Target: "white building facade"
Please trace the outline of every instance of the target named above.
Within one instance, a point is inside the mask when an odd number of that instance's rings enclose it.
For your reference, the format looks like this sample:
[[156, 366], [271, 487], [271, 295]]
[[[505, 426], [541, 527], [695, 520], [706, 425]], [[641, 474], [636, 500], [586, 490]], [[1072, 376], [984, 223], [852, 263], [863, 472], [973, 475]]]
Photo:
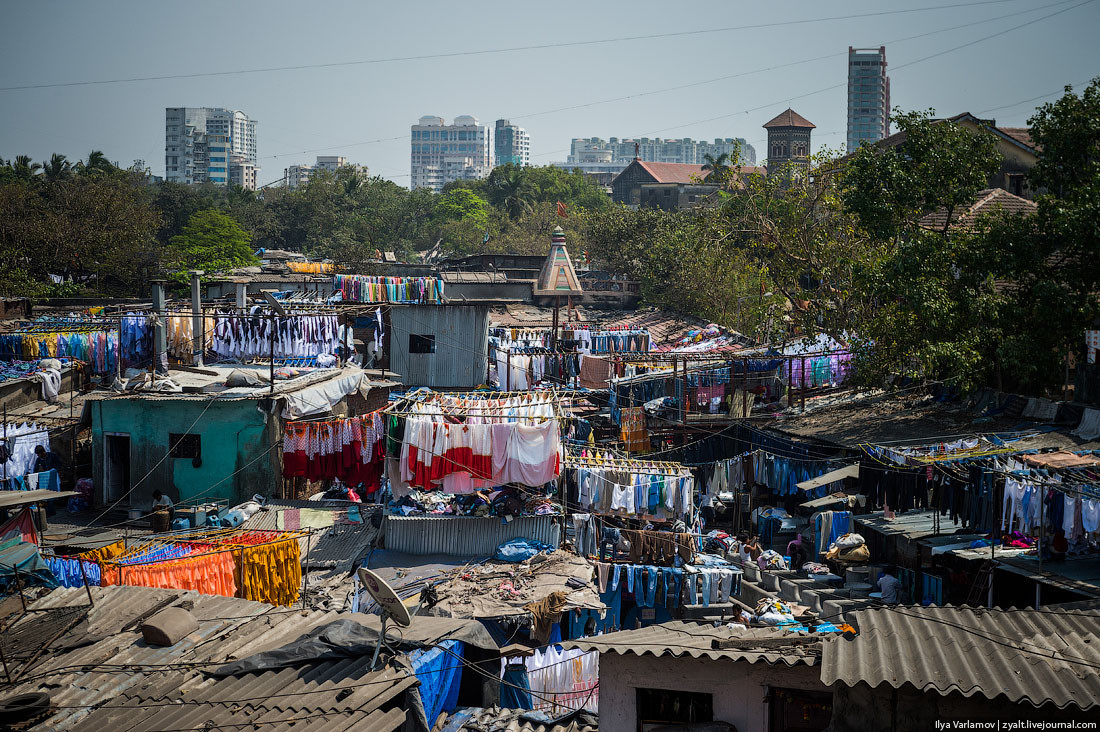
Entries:
[[689, 138], [675, 139], [651, 138], [619, 138], [613, 137], [608, 140], [594, 138], [573, 138], [567, 163], [584, 169], [590, 166], [620, 166], [619, 171], [636, 158], [650, 162], [674, 163], [703, 165], [708, 154], [715, 158], [724, 153], [732, 157], [738, 156], [741, 165], [756, 165], [756, 153], [754, 147], [743, 138], [716, 138], [711, 142]]
[[165, 146], [166, 180], [188, 184], [195, 183], [231, 184], [232, 168], [236, 164], [238, 179], [252, 179], [254, 188], [257, 168], [257, 147], [256, 122], [240, 111], [220, 108], [166, 108], [165, 127]]
[[492, 130], [487, 126], [480, 124], [477, 118], [467, 115], [455, 117], [453, 124], [447, 125], [441, 116], [423, 116], [411, 129], [411, 188], [429, 188], [438, 192], [448, 183], [455, 180], [473, 180], [486, 177], [492, 169], [493, 161]]
[[290, 166], [284, 170], [284, 186], [290, 189], [295, 189], [307, 184], [313, 173], [322, 170], [334, 173], [341, 169], [353, 169], [363, 176], [369, 176], [369, 169], [365, 166], [349, 162], [345, 156], [317, 156], [314, 165], [302, 164]]

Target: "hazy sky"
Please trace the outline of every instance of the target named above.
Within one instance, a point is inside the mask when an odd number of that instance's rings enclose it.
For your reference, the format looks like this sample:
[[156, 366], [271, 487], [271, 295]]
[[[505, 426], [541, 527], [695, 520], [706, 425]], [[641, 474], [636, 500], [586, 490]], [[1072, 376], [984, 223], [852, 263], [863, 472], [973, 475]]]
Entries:
[[[121, 165], [143, 158], [156, 174], [164, 173], [164, 109], [168, 106], [214, 106], [240, 109], [257, 120], [261, 183], [281, 178], [283, 167], [338, 153], [406, 186], [409, 179], [409, 128], [421, 115], [475, 115], [485, 124], [503, 116], [529, 129], [535, 164], [566, 159], [571, 137], [745, 137], [764, 155], [762, 124], [789, 105], [817, 125], [813, 143], [837, 147], [845, 143], [847, 47], [887, 46], [893, 105], [908, 109], [934, 107], [942, 116], [967, 111], [994, 117], [1002, 124], [1022, 125], [1036, 104], [1054, 97], [1064, 84], [1077, 85], [1100, 73], [1100, 0], [1006, 0], [974, 4], [974, 0], [772, 1], [768, 2], [559, 0], [553, 3], [418, 0], [414, 2], [207, 2], [73, 2], [8, 0], [1, 7], [0, 88], [370, 60], [542, 45], [546, 48], [449, 57], [205, 77], [0, 91], [0, 158], [26, 153], [40, 161], [56, 151], [75, 159], [96, 148]], [[570, 46], [561, 44], [721, 28], [718, 32]], [[880, 13], [932, 6], [941, 8], [897, 14]], [[747, 27], [817, 19], [813, 22], [767, 27]], [[819, 19], [877, 13], [841, 20]]]

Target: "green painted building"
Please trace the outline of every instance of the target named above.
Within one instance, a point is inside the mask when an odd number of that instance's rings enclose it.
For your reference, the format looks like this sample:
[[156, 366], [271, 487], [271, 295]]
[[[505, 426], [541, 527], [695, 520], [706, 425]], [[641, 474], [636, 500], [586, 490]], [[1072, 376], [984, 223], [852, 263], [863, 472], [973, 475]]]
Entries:
[[205, 374], [173, 373], [171, 377], [183, 386], [185, 393], [143, 392], [106, 396], [88, 401], [92, 432], [93, 476], [96, 504], [115, 503], [148, 509], [154, 489], [159, 489], [176, 503], [192, 503], [220, 499], [236, 503], [256, 495], [279, 496], [282, 485], [282, 436], [286, 419], [365, 413], [372, 381], [359, 369], [318, 371], [277, 385], [273, 395], [266, 386], [230, 388], [223, 386], [229, 368], [206, 368]]

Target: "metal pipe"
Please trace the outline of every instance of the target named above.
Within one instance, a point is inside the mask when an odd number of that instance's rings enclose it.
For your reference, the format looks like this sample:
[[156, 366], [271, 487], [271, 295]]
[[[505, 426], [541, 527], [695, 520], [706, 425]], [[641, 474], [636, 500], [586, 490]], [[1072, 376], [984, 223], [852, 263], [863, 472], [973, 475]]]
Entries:
[[204, 350], [203, 335], [204, 325], [202, 309], [201, 288], [201, 276], [205, 273], [201, 270], [191, 270], [192, 327], [193, 331], [192, 364], [198, 367], [204, 366]]

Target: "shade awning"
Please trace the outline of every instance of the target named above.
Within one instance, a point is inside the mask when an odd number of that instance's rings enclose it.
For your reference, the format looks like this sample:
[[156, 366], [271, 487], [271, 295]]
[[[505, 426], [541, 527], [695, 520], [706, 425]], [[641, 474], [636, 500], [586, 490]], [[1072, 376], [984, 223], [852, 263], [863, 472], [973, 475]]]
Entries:
[[41, 489], [33, 490], [8, 490], [0, 491], [0, 508], [26, 505], [43, 501], [81, 495], [75, 491], [57, 491]]
[[811, 490], [848, 478], [857, 478], [859, 475], [859, 464], [853, 464], [830, 472], [809, 480], [795, 484], [801, 490]]

